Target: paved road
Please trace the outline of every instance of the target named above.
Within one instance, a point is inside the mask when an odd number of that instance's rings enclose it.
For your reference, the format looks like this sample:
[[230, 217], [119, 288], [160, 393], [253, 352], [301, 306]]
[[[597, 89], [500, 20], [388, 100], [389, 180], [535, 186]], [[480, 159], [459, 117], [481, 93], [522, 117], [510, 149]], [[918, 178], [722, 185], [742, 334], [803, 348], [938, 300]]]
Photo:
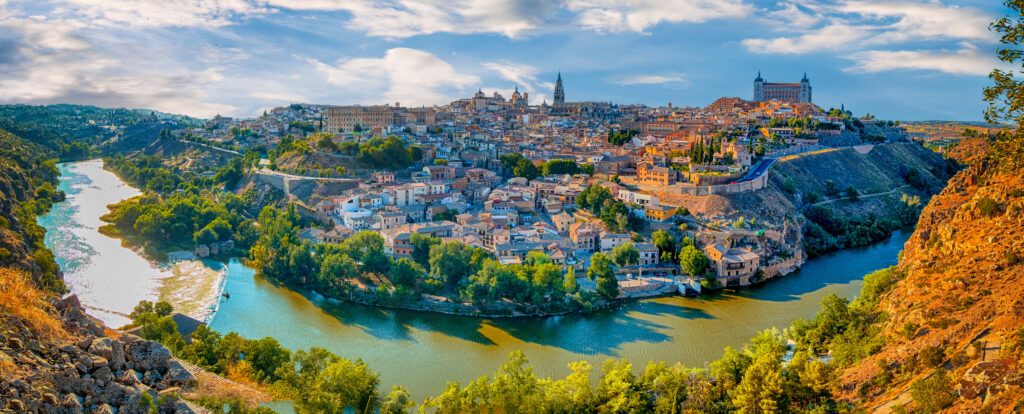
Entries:
[[291, 174], [273, 170], [261, 167], [258, 171], [264, 174], [281, 176], [286, 178], [295, 179], [320, 180], [334, 181], [341, 182], [350, 182], [354, 180], [360, 180], [356, 178], [323, 177], [306, 176]]
[[759, 161], [751, 171], [745, 176], [735, 182], [741, 182], [750, 181], [761, 177], [765, 173], [767, 172], [770, 167], [778, 158], [770, 157], [769, 158], [765, 158]]

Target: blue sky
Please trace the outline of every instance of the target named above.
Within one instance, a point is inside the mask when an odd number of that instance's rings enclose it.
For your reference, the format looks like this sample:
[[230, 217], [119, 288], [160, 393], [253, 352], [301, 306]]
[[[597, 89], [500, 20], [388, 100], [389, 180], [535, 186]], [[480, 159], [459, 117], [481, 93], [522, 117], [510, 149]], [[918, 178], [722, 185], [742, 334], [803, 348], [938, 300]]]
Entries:
[[793, 0], [789, 1], [701, 0], [0, 0], [0, 103], [75, 103], [114, 107], [148, 108], [203, 117], [215, 115], [254, 116], [265, 109], [294, 102], [341, 104], [399, 102], [405, 106], [442, 104], [477, 91], [510, 93], [515, 86], [531, 94], [531, 103], [550, 99], [556, 73], [561, 70], [568, 100], [593, 100], [654, 105], [703, 106], [722, 96], [752, 97], [752, 81], [759, 69], [768, 82], [797, 82], [805, 71], [814, 87], [814, 102], [826, 108], [844, 104], [859, 115], [868, 111], [884, 119], [919, 120], [979, 120], [982, 116], [981, 89], [988, 84], [987, 73], [1001, 64], [993, 57], [999, 38], [987, 28], [989, 22], [1008, 11], [996, 1]]

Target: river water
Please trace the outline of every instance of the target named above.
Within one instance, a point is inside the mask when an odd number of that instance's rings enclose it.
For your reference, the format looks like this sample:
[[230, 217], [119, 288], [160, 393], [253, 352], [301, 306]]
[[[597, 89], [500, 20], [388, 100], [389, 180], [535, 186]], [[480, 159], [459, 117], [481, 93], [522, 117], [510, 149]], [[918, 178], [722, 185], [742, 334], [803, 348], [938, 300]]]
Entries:
[[[896, 263], [899, 252], [911, 233], [899, 230], [888, 239], [866, 248], [851, 249], [811, 260], [800, 271], [756, 287], [693, 298], [669, 297], [635, 301], [589, 315], [573, 315], [536, 319], [483, 319], [371, 307], [328, 300], [313, 292], [298, 292], [266, 282], [236, 260], [223, 265], [226, 272], [225, 290], [231, 298], [220, 303], [209, 325], [220, 332], [236, 331], [248, 338], [274, 337], [290, 349], [320, 346], [347, 358], [361, 358], [380, 373], [382, 391], [397, 383], [407, 386], [417, 401], [442, 391], [446, 381], [467, 381], [495, 372], [511, 351], [522, 350], [540, 375], [561, 377], [568, 374], [567, 362], [587, 359], [599, 372], [601, 363], [608, 358], [626, 358], [638, 370], [649, 361], [668, 361], [698, 367], [720, 356], [725, 346], [740, 347], [759, 330], [773, 327], [786, 328], [794, 319], [814, 316], [823, 297], [831, 293], [852, 299], [859, 291], [864, 274]], [[73, 242], [54, 250], [72, 288], [88, 304], [104, 309], [130, 309], [138, 300], [149, 298], [162, 272], [114, 240], [96, 233], [99, 215], [105, 214], [105, 205], [135, 193], [108, 181], [110, 175], [93, 162], [63, 165], [61, 188], [68, 192], [68, 200], [39, 222], [48, 229], [47, 240], [71, 233]], [[95, 195], [87, 186], [99, 188]]]

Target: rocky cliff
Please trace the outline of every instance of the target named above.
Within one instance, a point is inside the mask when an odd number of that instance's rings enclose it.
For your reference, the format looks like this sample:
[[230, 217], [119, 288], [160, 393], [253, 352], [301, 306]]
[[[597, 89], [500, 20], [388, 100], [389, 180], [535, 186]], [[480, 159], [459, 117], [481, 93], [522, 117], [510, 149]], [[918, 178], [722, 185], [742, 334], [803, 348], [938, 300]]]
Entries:
[[915, 232], [905, 246], [898, 268], [899, 279], [895, 288], [879, 302], [878, 309], [884, 312], [881, 334], [885, 342], [880, 351], [841, 373], [838, 386], [840, 396], [868, 408], [884, 412], [907, 408], [922, 412], [1006, 412], [1021, 408], [1021, 400], [1024, 396], [1024, 298], [1021, 294], [1024, 268], [1019, 262], [1024, 252], [1024, 178], [1016, 165], [1021, 161], [989, 154], [980, 156], [966, 152], [973, 159], [969, 167], [956, 174], [941, 193], [933, 197], [922, 213]]
[[203, 411], [177, 396], [196, 386], [198, 381], [162, 344], [106, 329], [100, 322], [86, 315], [75, 296], [54, 300], [52, 304], [43, 300], [44, 296], [19, 279], [18, 273], [2, 269], [0, 283], [11, 302], [0, 304], [0, 412], [65, 413], [151, 413], [189, 413]]

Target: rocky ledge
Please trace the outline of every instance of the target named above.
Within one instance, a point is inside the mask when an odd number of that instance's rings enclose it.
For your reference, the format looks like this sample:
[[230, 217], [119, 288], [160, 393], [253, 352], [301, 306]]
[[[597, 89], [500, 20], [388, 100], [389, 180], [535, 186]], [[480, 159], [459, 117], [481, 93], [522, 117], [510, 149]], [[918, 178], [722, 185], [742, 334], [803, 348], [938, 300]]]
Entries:
[[55, 344], [44, 344], [21, 321], [11, 320], [0, 325], [0, 413], [108, 413], [145, 414], [155, 407], [158, 413], [192, 413], [204, 411], [177, 396], [182, 392], [197, 385], [197, 379], [176, 360], [164, 345], [127, 334], [118, 334], [106, 329], [101, 322], [85, 314], [75, 295], [54, 301], [53, 306], [59, 314], [67, 334]]

